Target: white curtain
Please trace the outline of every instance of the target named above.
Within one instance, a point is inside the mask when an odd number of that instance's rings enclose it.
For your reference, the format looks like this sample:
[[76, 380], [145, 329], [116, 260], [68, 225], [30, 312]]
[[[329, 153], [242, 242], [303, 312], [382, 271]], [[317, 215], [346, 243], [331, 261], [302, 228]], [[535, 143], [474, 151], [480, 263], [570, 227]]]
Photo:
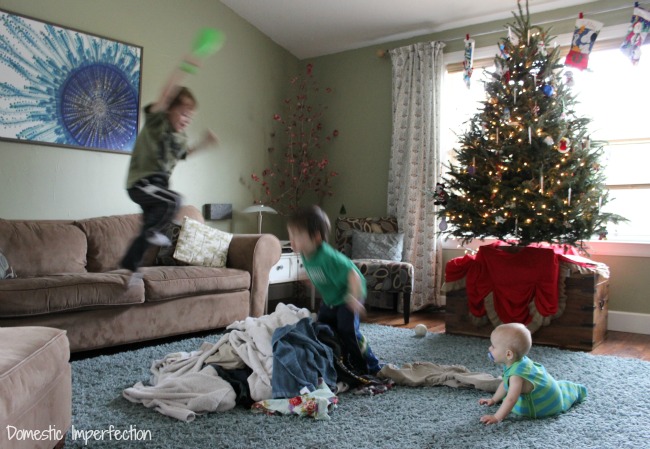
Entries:
[[404, 260], [414, 264], [414, 290], [412, 296], [412, 310], [418, 310], [430, 305], [441, 306], [439, 295], [442, 282], [442, 251], [437, 232], [436, 206], [428, 192], [433, 190], [440, 174], [440, 105], [443, 70], [443, 49], [445, 44], [441, 42], [430, 42], [411, 45], [391, 50], [392, 77], [393, 130], [388, 185], [388, 213], [397, 217], [400, 228], [404, 235]]

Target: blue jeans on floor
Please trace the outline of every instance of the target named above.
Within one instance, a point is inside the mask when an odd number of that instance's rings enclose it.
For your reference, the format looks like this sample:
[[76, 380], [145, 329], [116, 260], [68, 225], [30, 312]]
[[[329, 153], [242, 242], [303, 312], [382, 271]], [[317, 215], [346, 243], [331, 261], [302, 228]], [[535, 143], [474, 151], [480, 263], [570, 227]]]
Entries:
[[350, 360], [353, 366], [360, 370], [362, 374], [375, 374], [381, 369], [381, 365], [371, 349], [365, 338], [359, 330], [359, 324], [360, 322], [358, 314], [352, 312], [345, 304], [332, 307], [322, 303], [318, 315], [318, 321], [331, 327], [337, 334], [342, 344], [342, 349], [349, 354]]

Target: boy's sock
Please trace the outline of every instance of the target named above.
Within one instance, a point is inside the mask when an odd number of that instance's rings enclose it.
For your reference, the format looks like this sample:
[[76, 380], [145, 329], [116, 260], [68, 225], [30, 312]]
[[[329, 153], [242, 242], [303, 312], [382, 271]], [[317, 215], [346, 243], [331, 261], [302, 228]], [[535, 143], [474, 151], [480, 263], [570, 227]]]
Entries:
[[147, 242], [153, 245], [157, 246], [166, 247], [171, 246], [172, 242], [168, 237], [163, 234], [159, 232], [153, 232], [147, 236]]
[[130, 288], [137, 286], [141, 281], [143, 278], [143, 274], [140, 272], [137, 271], [133, 272], [128, 282], [127, 287]]

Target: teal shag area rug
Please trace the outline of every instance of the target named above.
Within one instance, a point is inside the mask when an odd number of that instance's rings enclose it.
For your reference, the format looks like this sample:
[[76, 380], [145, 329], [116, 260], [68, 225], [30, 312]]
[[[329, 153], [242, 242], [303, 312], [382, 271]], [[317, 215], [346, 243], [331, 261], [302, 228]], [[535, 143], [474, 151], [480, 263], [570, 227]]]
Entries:
[[[77, 433], [76, 437], [68, 433], [65, 447], [164, 448], [347, 448], [361, 449], [396, 448], [545, 448], [581, 449], [592, 448], [650, 448], [650, 362], [607, 356], [599, 356], [540, 346], [532, 347], [530, 358], [543, 364], [554, 377], [584, 384], [588, 390], [589, 398], [558, 417], [535, 420], [509, 417], [500, 424], [487, 426], [479, 422], [480, 416], [496, 409], [478, 405], [478, 400], [491, 394], [473, 389], [455, 389], [443, 386], [429, 387], [412, 387], [398, 386], [386, 393], [375, 396], [340, 394], [338, 407], [330, 413], [330, 421], [317, 421], [310, 418], [256, 414], [239, 406], [227, 412], [206, 414], [189, 423], [179, 421], [122, 398], [122, 391], [140, 381], [149, 384], [151, 362], [173, 352], [196, 350], [204, 341], [217, 342], [219, 334], [206, 337], [192, 338], [110, 355], [105, 355], [72, 362], [72, 382], [73, 386], [72, 423]], [[424, 338], [414, 337], [414, 331], [380, 325], [362, 324], [362, 331], [368, 338], [375, 353], [382, 361], [397, 364], [424, 361], [445, 365], [463, 365], [471, 371], [500, 375], [502, 369], [488, 361], [487, 355], [488, 339], [428, 333]]]

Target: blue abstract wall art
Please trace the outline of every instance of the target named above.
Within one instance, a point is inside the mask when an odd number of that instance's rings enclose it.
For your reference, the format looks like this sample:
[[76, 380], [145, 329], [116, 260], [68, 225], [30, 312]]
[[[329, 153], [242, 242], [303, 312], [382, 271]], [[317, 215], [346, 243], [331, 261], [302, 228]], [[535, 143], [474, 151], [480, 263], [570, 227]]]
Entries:
[[142, 47], [135, 46], [61, 27], [0, 10], [0, 139], [131, 154], [138, 130], [140, 94]]

